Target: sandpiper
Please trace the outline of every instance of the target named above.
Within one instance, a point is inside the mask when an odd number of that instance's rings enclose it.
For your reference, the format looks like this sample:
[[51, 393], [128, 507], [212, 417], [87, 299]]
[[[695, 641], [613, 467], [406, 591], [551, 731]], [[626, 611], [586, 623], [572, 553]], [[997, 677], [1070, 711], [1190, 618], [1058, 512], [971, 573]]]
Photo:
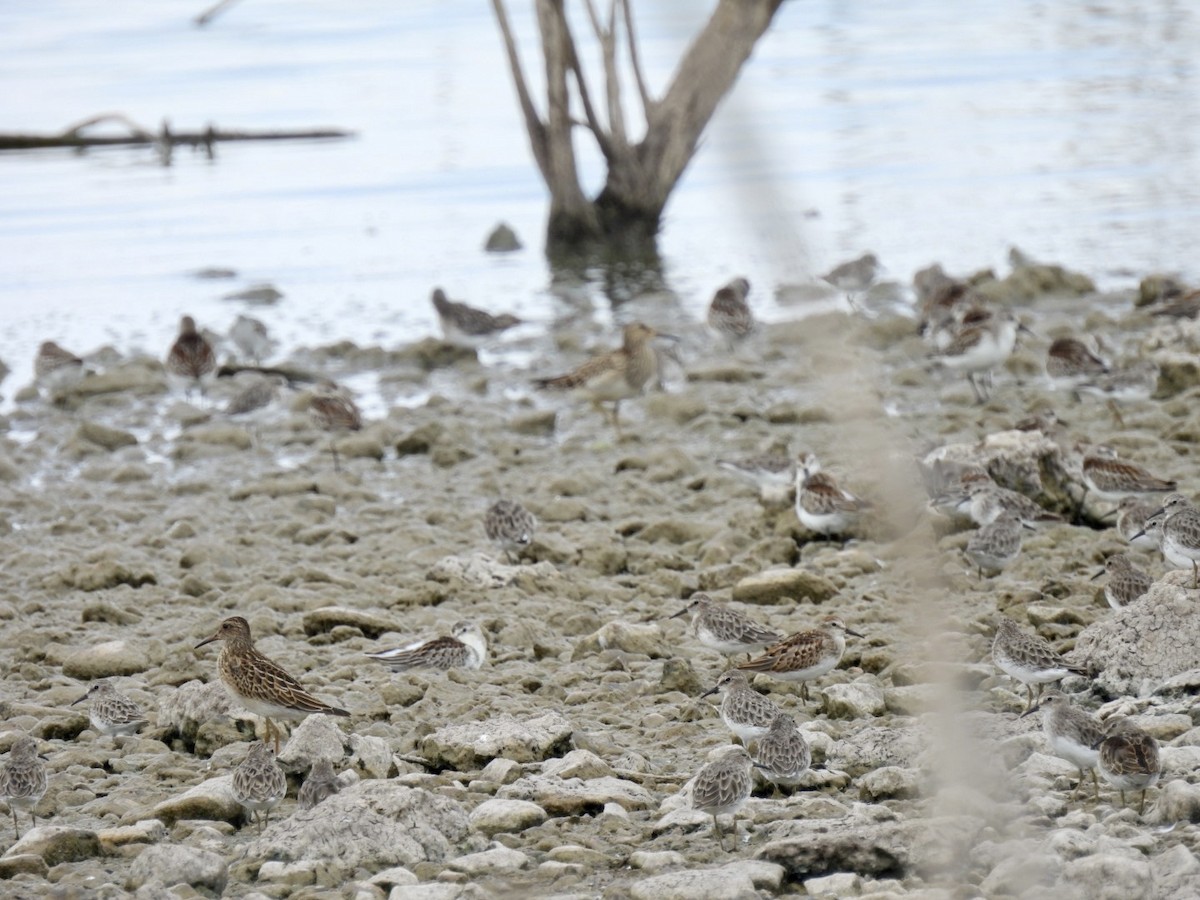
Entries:
[[1004, 513], [1015, 515], [1024, 525], [1035, 526], [1063, 522], [1062, 517], [1046, 509], [1025, 495], [997, 484], [989, 478], [974, 478], [966, 483], [959, 505], [966, 508], [971, 518], [977, 525], [984, 526], [991, 524]]
[[846, 294], [847, 301], [852, 309], [856, 309], [855, 296], [868, 290], [874, 284], [882, 269], [878, 259], [873, 253], [866, 253], [862, 257], [839, 264], [821, 277], [827, 283]]
[[15, 835], [19, 840], [20, 834], [17, 813], [18, 808], [28, 811], [32, 822], [36, 826], [34, 809], [46, 793], [48, 782], [45, 767], [38, 753], [36, 740], [30, 736], [24, 735], [15, 740], [10, 749], [8, 763], [0, 773], [0, 796], [8, 805], [13, 818]]
[[348, 717], [350, 713], [322, 702], [305, 691], [298, 681], [255, 648], [248, 622], [243, 617], [234, 616], [225, 619], [214, 634], [198, 643], [195, 649], [215, 641], [223, 641], [218, 663], [220, 677], [233, 696], [249, 711], [265, 718], [267, 737], [274, 735], [275, 753], [280, 749], [279, 735], [271, 719], [300, 720], [313, 713]]
[[229, 401], [225, 410], [226, 414], [231, 416], [242, 415], [265, 408], [275, 400], [281, 388], [287, 382], [285, 377], [278, 375], [255, 376], [236, 394]]
[[537, 524], [535, 517], [518, 502], [506, 499], [499, 499], [487, 511], [484, 518], [485, 533], [490, 540], [500, 545], [510, 562], [516, 562], [521, 552], [532, 542]]
[[1105, 560], [1104, 569], [1092, 576], [1092, 581], [1107, 573], [1110, 577], [1104, 589], [1104, 596], [1112, 609], [1119, 609], [1137, 600], [1149, 590], [1154, 580], [1146, 573], [1136, 568], [1126, 554], [1113, 554]]
[[1057, 384], [1067, 387], [1073, 387], [1088, 379], [1107, 374], [1109, 370], [1108, 365], [1093, 353], [1083, 341], [1073, 337], [1061, 337], [1054, 340], [1048, 349], [1045, 363], [1047, 375]]
[[659, 374], [658, 355], [652, 342], [657, 336], [673, 340], [672, 336], [662, 334], [651, 327], [638, 321], [624, 326], [622, 347], [592, 358], [570, 373], [555, 377], [535, 379], [534, 385], [539, 388], [577, 390], [591, 401], [592, 405], [609, 416], [602, 404], [612, 403], [611, 421], [619, 439], [621, 435], [619, 416], [620, 401], [640, 395], [647, 384]]
[[976, 567], [982, 579], [985, 572], [1000, 572], [1018, 557], [1021, 549], [1022, 533], [1025, 526], [1017, 515], [1011, 512], [1004, 512], [992, 522], [978, 529], [970, 538], [965, 548], [965, 554]]
[[330, 433], [330, 445], [335, 471], [340, 471], [339, 459], [335, 442], [336, 433], [347, 431], [354, 432], [361, 430], [363, 426], [361, 412], [351, 395], [328, 379], [319, 382], [310, 399], [309, 412], [314, 422], [323, 430]]
[[744, 672], [734, 669], [721, 674], [714, 687], [702, 694], [701, 699], [719, 692], [723, 695], [718, 712], [725, 726], [745, 745], [764, 737], [768, 732], [773, 721], [782, 714], [782, 710], [770, 699], [753, 688]]
[[79, 380], [83, 373], [83, 360], [51, 340], [41, 343], [34, 361], [35, 382], [51, 392], [59, 390]]
[[1136, 496], [1131, 495], [1122, 499], [1116, 509], [1116, 530], [1126, 542], [1142, 549], [1156, 549], [1159, 542], [1153, 537], [1145, 533], [1145, 523], [1147, 518], [1161, 508], [1161, 501], [1142, 499]]
[[460, 302], [450, 300], [442, 288], [438, 287], [433, 290], [431, 298], [441, 326], [444, 338], [447, 342], [477, 347], [484, 340], [494, 337], [511, 328], [522, 323], [521, 319], [507, 313], [495, 315]]
[[827, 538], [832, 535], [841, 535], [855, 525], [864, 510], [871, 508], [870, 503], [841, 488], [834, 477], [822, 471], [818, 460], [813, 453], [803, 453], [797, 461], [795, 510], [798, 518], [804, 527]]
[[1098, 800], [1098, 784], [1095, 770], [1099, 757], [1098, 746], [1105, 736], [1104, 725], [1095, 717], [1072, 704], [1063, 693], [1055, 689], [1050, 689], [1044, 693], [1038, 704], [1021, 714], [1021, 718], [1040, 711], [1042, 715], [1043, 730], [1053, 753], [1073, 764], [1079, 769], [1079, 780], [1071, 797], [1072, 801], [1082, 787], [1086, 772], [1091, 772], [1095, 795]]
[[993, 661], [1002, 671], [1025, 685], [1027, 690], [1027, 712], [1034, 704], [1033, 685], [1037, 685], [1039, 698], [1046, 684], [1057, 682], [1072, 674], [1085, 676], [1089, 674], [1087, 668], [1069, 663], [1041, 637], [1023, 632], [1015, 621], [1006, 616], [1000, 616], [992, 648]]
[[1143, 496], [1149, 494], [1163, 494], [1176, 490], [1176, 481], [1158, 478], [1139, 465], [1119, 458], [1114, 449], [1103, 444], [1091, 448], [1084, 454], [1081, 465], [1081, 473], [1086, 493], [1090, 493], [1107, 502], [1117, 502], [1128, 496]]
[[487, 646], [486, 639], [479, 625], [473, 622], [461, 621], [453, 625], [450, 636], [441, 636], [428, 641], [417, 642], [398, 648], [366, 654], [369, 658], [379, 660], [396, 672], [419, 668], [449, 669], [454, 668], [479, 669], [487, 657]]
[[110, 736], [135, 734], [148, 720], [136, 702], [118, 692], [110, 680], [102, 679], [92, 683], [87, 692], [71, 704], [75, 705], [86, 700], [90, 701], [89, 712], [89, 720], [93, 728], [99, 732]]
[[1106, 737], [1096, 745], [1098, 750], [1098, 767], [1102, 776], [1119, 792], [1122, 805], [1125, 806], [1125, 791], [1130, 790], [1141, 790], [1139, 815], [1144, 812], [1146, 790], [1156, 785], [1160, 777], [1162, 769], [1158, 744], [1155, 738], [1139, 727], [1132, 720], [1122, 717], [1108, 721]]
[[934, 355], [934, 361], [951, 368], [965, 372], [979, 404], [987, 401], [992, 384], [992, 371], [1005, 363], [1012, 354], [1019, 331], [1028, 331], [1010, 311], [991, 317], [979, 324], [966, 327], [959, 331], [944, 349]]
[[1167, 562], [1175, 568], [1191, 568], [1193, 572], [1193, 590], [1199, 586], [1200, 572], [1200, 510], [1182, 494], [1172, 493], [1165, 498], [1163, 507], [1146, 519], [1145, 530], [1149, 534], [1151, 526], [1161, 533], [1160, 548]]
[[333, 769], [332, 762], [326, 758], [320, 758], [313, 763], [310, 773], [301, 786], [297, 795], [298, 807], [305, 810], [311, 808], [331, 796], [339, 792], [341, 786]]
[[690, 614], [692, 626], [700, 643], [723, 654], [752, 653], [782, 639], [784, 635], [776, 629], [760, 625], [740, 611], [717, 600], [705, 592], [697, 592], [690, 597], [687, 606], [669, 618], [677, 618]]
[[863, 635], [848, 628], [841, 617], [831, 616], [824, 618], [819, 627], [794, 634], [766, 649], [762, 655], [738, 666], [741, 670], [763, 673], [780, 680], [801, 682], [801, 700], [808, 702], [807, 682], [822, 676], [836, 667], [844, 654], [846, 634], [863, 637]]
[[733, 818], [734, 845], [736, 849], [736, 814], [750, 797], [753, 785], [751, 774], [752, 760], [744, 747], [731, 747], [717, 759], [701, 768], [692, 781], [692, 807], [713, 816], [713, 831], [724, 851], [723, 834], [719, 826], [718, 816], [730, 814]]
[[768, 452], [744, 457], [717, 459], [718, 466], [753, 482], [759, 487], [760, 495], [765, 498], [771, 493], [780, 493], [794, 485], [795, 479], [795, 460], [785, 453], [772, 453]]
[[212, 346], [206, 338], [198, 332], [194, 319], [186, 314], [181, 320], [179, 334], [169, 350], [166, 359], [166, 369], [172, 374], [187, 380], [189, 393], [192, 386], [198, 387], [203, 395], [203, 379], [210, 375], [216, 368], [216, 357]]
[[747, 279], [740, 277], [734, 279], [716, 291], [709, 305], [705, 321], [715, 334], [724, 341], [730, 350], [738, 343], [744, 340], [755, 330], [756, 322], [747, 300], [750, 285]]
[[269, 812], [279, 805], [286, 795], [287, 783], [285, 774], [276, 762], [275, 754], [269, 744], [262, 741], [254, 741], [250, 746], [245, 759], [234, 771], [231, 782], [234, 799], [251, 814], [252, 819], [258, 819], [260, 834], [269, 822]]
[[793, 787], [801, 781], [811, 762], [811, 748], [791, 716], [780, 714], [773, 721], [767, 733], [757, 744], [755, 766], [767, 780], [774, 784], [776, 794], [783, 787]]
[[244, 315], [238, 315], [229, 331], [229, 337], [242, 355], [253, 362], [257, 366], [268, 356], [273, 348], [273, 342], [270, 337], [266, 325], [258, 319]]

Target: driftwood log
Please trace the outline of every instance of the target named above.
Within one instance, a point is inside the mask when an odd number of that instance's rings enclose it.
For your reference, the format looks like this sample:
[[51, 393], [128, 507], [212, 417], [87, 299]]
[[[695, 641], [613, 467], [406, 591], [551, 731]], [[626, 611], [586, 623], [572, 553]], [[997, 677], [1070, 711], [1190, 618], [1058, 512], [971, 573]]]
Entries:
[[[91, 117], [56, 134], [34, 134], [0, 133], [0, 150], [24, 150], [54, 148], [84, 148], [106, 146], [137, 145], [155, 146], [167, 155], [176, 145], [203, 149], [211, 156], [216, 144], [221, 142], [317, 139], [345, 139], [355, 136], [354, 132], [342, 129], [324, 128], [278, 131], [227, 131], [210, 124], [203, 131], [173, 132], [166, 120], [157, 132], [144, 128], [123, 115], [109, 113]], [[101, 123], [115, 123], [124, 127], [124, 131], [111, 134], [91, 134], [88, 130]]]

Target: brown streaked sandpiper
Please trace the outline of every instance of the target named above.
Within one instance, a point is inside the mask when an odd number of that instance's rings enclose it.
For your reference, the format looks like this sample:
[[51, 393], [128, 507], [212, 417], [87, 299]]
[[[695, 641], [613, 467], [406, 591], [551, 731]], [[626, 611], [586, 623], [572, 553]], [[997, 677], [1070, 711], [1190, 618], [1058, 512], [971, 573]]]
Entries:
[[135, 734], [147, 721], [146, 716], [137, 703], [117, 691], [113, 683], [105, 678], [92, 683], [86, 693], [70, 705], [75, 705], [86, 700], [90, 701], [89, 710], [89, 720], [93, 728], [99, 732], [110, 736]]
[[1027, 712], [1034, 704], [1033, 685], [1037, 685], [1039, 698], [1046, 684], [1057, 682], [1072, 674], [1086, 676], [1090, 674], [1085, 667], [1067, 662], [1048, 642], [1039, 636], [1022, 631], [1014, 620], [1001, 614], [992, 646], [993, 662], [1004, 672], [1027, 687]]
[[1113, 554], [1105, 560], [1104, 569], [1092, 576], [1092, 581], [1108, 573], [1109, 579], [1104, 589], [1104, 595], [1111, 608], [1119, 609], [1137, 600], [1149, 590], [1154, 580], [1146, 573], [1136, 568], [1126, 554]]
[[248, 710], [265, 718], [268, 738], [273, 734], [276, 754], [280, 746], [279, 736], [272, 719], [300, 720], [313, 713], [349, 717], [348, 711], [328, 705], [309, 694], [296, 679], [256, 649], [247, 620], [237, 615], [225, 619], [214, 634], [195, 645], [195, 650], [215, 641], [223, 641], [218, 663], [220, 677], [233, 696]]
[[166, 359], [166, 368], [169, 373], [187, 380], [189, 393], [192, 386], [198, 387], [203, 395], [204, 390], [202, 380], [214, 372], [216, 365], [216, 357], [212, 346], [206, 338], [198, 332], [194, 319], [186, 314], [181, 320], [179, 334], [169, 349]]
[[487, 641], [480, 626], [474, 622], [460, 621], [453, 625], [450, 636], [441, 636], [428, 641], [418, 642], [398, 648], [365, 654], [370, 658], [380, 661], [396, 672], [419, 668], [449, 669], [456, 668], [479, 669], [487, 657]]
[[1158, 744], [1154, 737], [1136, 725], [1131, 719], [1119, 717], [1108, 721], [1104, 739], [1097, 744], [1098, 754], [1098, 766], [1100, 773], [1119, 793], [1123, 807], [1127, 790], [1141, 790], [1139, 816], [1144, 812], [1146, 790], [1158, 783], [1162, 771], [1162, 767]]
[[439, 320], [445, 342], [475, 347], [484, 341], [522, 323], [522, 319], [507, 313], [495, 315], [460, 302], [450, 300], [441, 287], [433, 289], [431, 299]]
[[816, 628], [797, 633], [766, 649], [762, 655], [736, 667], [747, 672], [759, 672], [784, 681], [796, 681], [801, 683], [801, 699], [808, 702], [807, 682], [823, 676], [836, 667], [844, 654], [846, 634], [858, 637], [864, 636], [848, 628], [840, 616], [828, 616]]
[[28, 811], [32, 823], [36, 825], [35, 808], [45, 794], [48, 786], [46, 769], [39, 754], [36, 740], [27, 734], [16, 739], [10, 748], [8, 763], [0, 773], [0, 796], [8, 805], [13, 818], [15, 835], [19, 840], [20, 834], [17, 813], [18, 808]]
[[775, 785], [775, 791], [778, 795], [780, 787], [792, 787], [799, 783], [811, 764], [811, 748], [792, 717], [782, 713], [773, 720], [767, 733], [757, 744], [755, 755], [755, 766], [769, 782]]
[[813, 453], [804, 453], [798, 459], [796, 469], [796, 490], [795, 511], [800, 522], [807, 529], [828, 538], [833, 535], [842, 535], [857, 523], [863, 511], [872, 508], [870, 503], [841, 488], [833, 476], [821, 470], [820, 463]]
[[519, 558], [521, 552], [532, 542], [537, 524], [535, 517], [519, 502], [506, 499], [499, 499], [486, 511], [484, 519], [485, 532], [490, 541], [498, 544], [505, 553], [510, 563], [515, 563]]
[[259, 824], [259, 834], [263, 831], [268, 823], [270, 811], [279, 805], [286, 795], [287, 783], [285, 774], [276, 762], [275, 754], [270, 745], [262, 741], [253, 741], [244, 760], [234, 771], [231, 784], [234, 798]]
[[776, 629], [761, 625], [747, 616], [743, 612], [717, 600], [703, 591], [693, 594], [684, 608], [669, 618], [677, 618], [687, 615], [691, 615], [691, 624], [700, 643], [723, 654], [751, 653], [783, 639], [784, 635]]
[[704, 698], [718, 692], [723, 695], [718, 713], [726, 727], [737, 736], [744, 745], [758, 740], [767, 734], [773, 721], [783, 712], [771, 699], [752, 688], [745, 672], [734, 669], [724, 673], [719, 677], [715, 686], [700, 696]]
[[747, 279], [740, 277], [732, 280], [717, 290], [711, 301], [706, 314], [706, 322], [710, 329], [726, 343], [727, 348], [731, 350], [740, 342], [746, 339], [755, 330], [756, 324], [755, 318], [747, 301], [750, 285]]
[[724, 851], [723, 834], [719, 826], [718, 816], [728, 814], [733, 817], [732, 829], [735, 849], [737, 840], [736, 814], [750, 797], [753, 785], [751, 773], [752, 760], [744, 747], [732, 746], [721, 754], [718, 759], [703, 766], [694, 778], [692, 785], [692, 807], [713, 816], [713, 829], [720, 845]]
[[297, 795], [298, 807], [303, 810], [310, 809], [329, 797], [339, 792], [341, 785], [334, 772], [332, 762], [326, 758], [319, 758], [313, 764], [309, 774], [300, 788]]
[[1042, 715], [1043, 730], [1052, 752], [1079, 768], [1079, 780], [1071, 797], [1072, 801], [1083, 786], [1086, 772], [1091, 772], [1096, 799], [1098, 799], [1098, 784], [1095, 770], [1099, 756], [1098, 745], [1105, 735], [1104, 725], [1095, 717], [1072, 704], [1062, 692], [1056, 689], [1046, 690], [1039, 703], [1021, 714], [1021, 718], [1040, 711]]
[[311, 396], [309, 404], [310, 416], [320, 428], [330, 434], [330, 445], [335, 471], [341, 471], [335, 440], [337, 434], [341, 432], [355, 432], [362, 429], [363, 423], [361, 412], [350, 393], [330, 380], [324, 378], [318, 384]]

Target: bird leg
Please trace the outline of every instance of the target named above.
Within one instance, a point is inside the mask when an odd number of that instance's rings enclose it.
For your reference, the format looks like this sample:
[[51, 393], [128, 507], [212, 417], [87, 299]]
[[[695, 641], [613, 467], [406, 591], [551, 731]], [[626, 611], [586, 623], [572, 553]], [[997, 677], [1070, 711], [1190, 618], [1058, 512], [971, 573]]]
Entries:
[[1126, 806], [1125, 794], [1123, 790], [1120, 790], [1119, 793], [1122, 807]]
[[334, 472], [340, 472], [339, 456], [336, 447], [335, 440], [331, 435], [330, 442], [330, 447], [333, 459], [334, 467]]
[[1081, 788], [1085, 778], [1085, 774], [1081, 768], [1079, 771], [1079, 779], [1071, 796], [1069, 799], [1068, 803], [1073, 802], [1076, 798]]
[[809, 697], [807, 685], [806, 680], [801, 683], [801, 699], [806, 705], [809, 701]]
[[1024, 686], [1026, 686], [1027, 692], [1027, 706], [1024, 712], [1028, 712], [1033, 706], [1033, 695], [1032, 686], [1028, 683]]
[[1097, 803], [1099, 799], [1098, 780], [1095, 768], [1091, 768], [1091, 775], [1093, 780], [1094, 790], [1094, 798]]
[[719, 826], [718, 816], [714, 812], [713, 817], [713, 822], [714, 832], [717, 837], [719, 845], [723, 851], [724, 849], [723, 838], [723, 834]]
[[1146, 789], [1141, 790], [1141, 798], [1139, 808], [1139, 817], [1144, 813], [1145, 800], [1146, 796]]

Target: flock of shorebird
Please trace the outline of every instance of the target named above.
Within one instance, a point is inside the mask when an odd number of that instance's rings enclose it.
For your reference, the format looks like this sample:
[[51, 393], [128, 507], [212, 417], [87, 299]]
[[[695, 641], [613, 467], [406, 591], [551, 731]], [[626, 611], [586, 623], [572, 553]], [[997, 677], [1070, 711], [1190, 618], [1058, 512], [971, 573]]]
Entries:
[[[674, 617], [688, 616], [698, 643], [723, 655], [751, 654], [747, 660], [729, 668], [702, 697], [720, 694], [719, 718], [740, 742], [703, 767], [689, 783], [692, 807], [711, 815], [718, 840], [724, 843], [717, 816], [734, 815], [750, 797], [756, 771], [778, 791], [801, 784], [811, 763], [811, 750], [795, 719], [750, 683], [755, 674], [800, 684], [800, 702], [809, 702], [808, 684], [839, 666], [848, 636], [864, 637], [836, 615], [788, 637], [705, 593], [696, 593]], [[1155, 786], [1161, 771], [1156, 740], [1130, 720], [1102, 722], [1047, 685], [1088, 672], [1062, 658], [1047, 642], [1000, 615], [991, 651], [995, 666], [1027, 687], [1026, 716], [1039, 711], [1051, 750], [1079, 768], [1081, 787], [1087, 772], [1099, 773], [1122, 794]], [[219, 676], [238, 703], [266, 720], [265, 740], [255, 741], [231, 780], [235, 797], [262, 826], [286, 793], [287, 781], [275, 760], [280, 740], [275, 720], [299, 720], [311, 714], [351, 715], [310, 695], [293, 676], [256, 650], [246, 619], [234, 615], [197, 646], [220, 640]], [[1102, 447], [1072, 449], [1079, 479], [1078, 516], [1087, 497], [1116, 504], [1117, 530], [1133, 547], [1157, 546], [1172, 566], [1192, 569], [1196, 588], [1200, 558], [1200, 512], [1167, 481]], [[977, 527], [963, 550], [980, 575], [1003, 570], [1018, 556], [1023, 530], [1065, 520], [1028, 497], [998, 484], [979, 466], [946, 463], [932, 454], [924, 471], [934, 510], [971, 519]], [[987, 399], [993, 371], [1008, 359], [1024, 326], [1011, 312], [990, 310], [954, 279], [934, 280], [921, 313], [933, 361], [965, 374], [977, 399]], [[771, 453], [717, 461], [717, 465], [753, 480], [764, 493], [795, 488], [794, 513], [806, 531], [828, 538], [852, 536], [873, 505], [840, 485], [812, 454]], [[625, 325], [621, 347], [591, 358], [569, 373], [535, 380], [536, 388], [574, 390], [605, 412], [620, 437], [619, 404], [640, 394], [661, 374], [661, 342], [675, 339], [642, 322]], [[487, 640], [477, 623], [459, 621], [446, 636], [368, 655], [394, 670], [480, 668], [488, 656]], [[1115, 372], [1079, 340], [1063, 337], [1051, 343], [1045, 365], [1047, 376], [1058, 384], [1121, 399], [1146, 380], [1143, 371]], [[16, 740], [0, 779], [0, 792], [16, 820], [16, 809], [32, 811], [46, 790], [46, 774], [32, 737]], [[431, 297], [447, 341], [479, 343], [522, 323], [516, 316], [491, 314], [448, 299], [439, 287]], [[754, 334], [759, 326], [748, 303], [749, 281], [738, 277], [716, 291], [706, 315], [709, 328], [731, 349]], [[186, 315], [165, 360], [168, 372], [199, 388], [218, 366], [213, 345]], [[485, 513], [484, 532], [514, 564], [533, 541], [538, 521], [519, 502], [500, 499]], [[133, 734], [147, 719], [137, 705], [103, 680], [92, 685], [86, 695], [92, 727], [107, 735]], [[320, 382], [309, 405], [316, 423], [331, 433], [358, 430], [364, 422], [352, 397], [332, 382]], [[1105, 596], [1115, 608], [1134, 602], [1150, 588], [1151, 579], [1122, 554], [1107, 559]], [[49, 341], [40, 350], [34, 367], [39, 380], [53, 385], [82, 371], [83, 361]], [[870, 254], [825, 276], [853, 302], [879, 275], [878, 261]], [[229, 336], [256, 365], [271, 346], [265, 328], [241, 316]], [[322, 759], [299, 790], [301, 807], [314, 805], [338, 789], [331, 762]], [[271, 402], [280, 378], [254, 384], [255, 395], [235, 397], [228, 411], [238, 413]], [[1033, 424], [1050, 434], [1058, 425], [1052, 419]]]

